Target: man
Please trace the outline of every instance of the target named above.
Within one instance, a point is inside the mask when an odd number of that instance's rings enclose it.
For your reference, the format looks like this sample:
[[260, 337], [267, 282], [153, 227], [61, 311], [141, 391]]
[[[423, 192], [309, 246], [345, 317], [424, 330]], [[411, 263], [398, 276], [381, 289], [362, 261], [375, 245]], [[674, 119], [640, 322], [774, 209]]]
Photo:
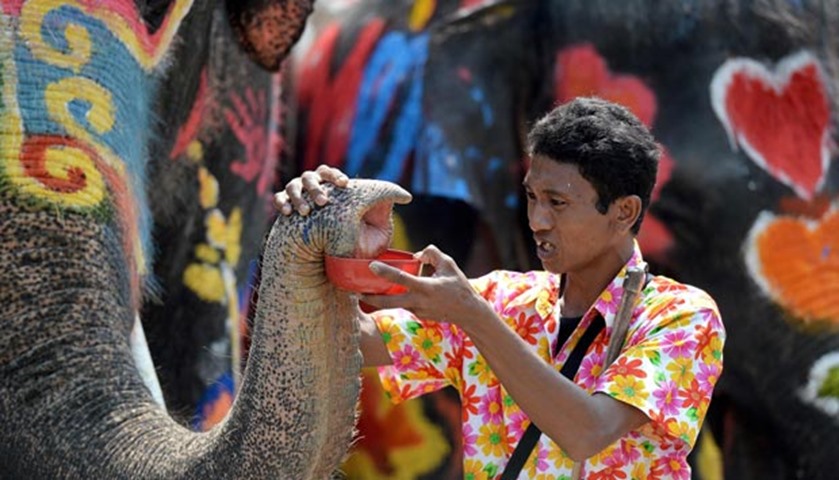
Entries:
[[[575, 462], [582, 462], [582, 478], [691, 478], [686, 456], [693, 446], [722, 368], [722, 348], [725, 334], [715, 302], [703, 291], [661, 276], [650, 277], [631, 309], [628, 331], [617, 359], [604, 371], [603, 366], [628, 270], [644, 264], [635, 240], [655, 182], [659, 150], [647, 128], [625, 108], [599, 99], [581, 98], [558, 107], [535, 124], [528, 137], [531, 163], [523, 183], [527, 195], [529, 223], [544, 270], [525, 273], [498, 270], [471, 282], [449, 257], [431, 245], [416, 255], [436, 271], [432, 277], [415, 277], [374, 261], [373, 272], [408, 287], [408, 293], [395, 296], [364, 296], [360, 299], [382, 309], [371, 315], [360, 314], [363, 334], [362, 349], [366, 365], [378, 365], [384, 387], [394, 401], [404, 400], [452, 384], [461, 392], [465, 471], [467, 478], [496, 478], [503, 472], [530, 422], [543, 432], [526, 461], [521, 478], [571, 478]], [[325, 181], [345, 186], [347, 178], [334, 168], [322, 167], [290, 182], [275, 200], [283, 214], [310, 211], [300, 192], [307, 190], [318, 206], [328, 202], [318, 183]], [[570, 356], [584, 355], [573, 381], [559, 373]], [[590, 329], [597, 337], [578, 354], [573, 351]], [[606, 328], [596, 333], [600, 321]]]

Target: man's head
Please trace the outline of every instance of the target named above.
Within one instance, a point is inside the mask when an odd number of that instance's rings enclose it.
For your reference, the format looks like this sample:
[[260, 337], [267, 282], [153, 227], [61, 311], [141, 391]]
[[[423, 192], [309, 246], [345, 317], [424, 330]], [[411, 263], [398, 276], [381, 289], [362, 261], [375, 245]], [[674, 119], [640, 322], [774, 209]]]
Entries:
[[598, 196], [596, 207], [599, 212], [605, 214], [611, 204], [618, 198], [635, 195], [641, 199], [642, 208], [637, 220], [632, 227], [632, 233], [637, 234], [649, 204], [656, 177], [659, 154], [658, 146], [648, 129], [628, 110], [618, 105], [596, 98], [578, 98], [556, 108], [537, 122], [528, 135], [528, 144], [531, 156], [543, 156], [558, 162], [577, 165], [580, 175], [592, 185]]

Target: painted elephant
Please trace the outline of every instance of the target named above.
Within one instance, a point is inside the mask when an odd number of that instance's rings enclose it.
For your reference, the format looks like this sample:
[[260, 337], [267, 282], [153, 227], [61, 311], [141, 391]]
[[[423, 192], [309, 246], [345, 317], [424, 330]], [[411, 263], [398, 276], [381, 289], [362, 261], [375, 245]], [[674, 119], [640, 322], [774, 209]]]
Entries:
[[[325, 478], [343, 457], [353, 431], [360, 359], [354, 325], [326, 325], [301, 310], [321, 301], [321, 311], [356, 307], [311, 270], [312, 255], [349, 254], [354, 231], [366, 209], [405, 200], [402, 189], [357, 188], [357, 211], [336, 211], [305, 222], [279, 222], [270, 237], [262, 263], [266, 277], [254, 314], [248, 367], [236, 386], [239, 396], [221, 424], [203, 435], [186, 429], [153, 398], [155, 386], [144, 382], [132, 351], [140, 312], [147, 316], [151, 342], [176, 333], [181, 337], [157, 344], [156, 357], [198, 365], [192, 372], [161, 366], [167, 400], [178, 409], [201, 387], [174, 385], [208, 364], [213, 367], [198, 380], [236, 369], [229, 361], [237, 346], [228, 339], [239, 330], [239, 293], [270, 225], [269, 197], [276, 169], [279, 75], [273, 74], [299, 36], [312, 6], [309, 0], [265, 0], [226, 2], [158, 1], [4, 0], [0, 20], [0, 298], [4, 308], [0, 320], [0, 464], [5, 478]], [[317, 223], [339, 224], [328, 215], [339, 215], [345, 228], [339, 234]], [[299, 268], [312, 273], [316, 288], [299, 281]], [[192, 360], [201, 348], [210, 349], [214, 361]], [[295, 239], [308, 248], [289, 246]]]
[[[639, 240], [654, 269], [707, 290], [718, 301], [729, 334], [725, 366], [712, 406], [701, 451], [715, 453], [712, 437], [721, 448], [722, 465], [696, 469], [711, 479], [718, 473], [734, 479], [834, 478], [839, 441], [839, 216], [836, 206], [839, 171], [833, 164], [837, 142], [839, 58], [839, 2], [831, 0], [604, 1], [381, 0], [365, 2], [335, 1], [333, 14], [317, 18], [316, 30], [296, 48], [293, 76], [293, 160], [303, 169], [322, 163], [339, 166], [349, 174], [399, 181], [416, 195], [412, 210], [400, 209], [409, 247], [417, 248], [430, 241], [461, 252], [460, 261], [477, 274], [493, 267], [534, 268], [521, 209], [522, 137], [530, 123], [554, 104], [582, 95], [596, 95], [624, 104], [650, 126], [663, 148], [658, 185]], [[421, 443], [436, 408], [427, 402], [411, 437], [379, 434], [382, 445], [360, 445], [363, 478], [389, 478], [407, 455], [423, 456]], [[378, 421], [398, 416], [367, 400], [374, 408], [361, 414]], [[491, 233], [479, 251], [469, 250], [483, 230]], [[435, 229], [443, 217], [456, 228]], [[450, 436], [456, 457], [459, 432]], [[415, 477], [442, 471], [432, 466]]]

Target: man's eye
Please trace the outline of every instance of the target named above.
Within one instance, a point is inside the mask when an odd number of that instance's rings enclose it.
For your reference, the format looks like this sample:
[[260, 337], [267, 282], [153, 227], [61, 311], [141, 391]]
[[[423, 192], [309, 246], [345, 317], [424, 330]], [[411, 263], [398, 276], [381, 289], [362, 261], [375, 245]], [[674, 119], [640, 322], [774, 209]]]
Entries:
[[533, 200], [535, 199], [535, 195], [531, 192], [526, 192], [526, 196], [529, 200]]
[[550, 201], [553, 206], [563, 206], [567, 203], [563, 200], [559, 199], [551, 199], [551, 201]]

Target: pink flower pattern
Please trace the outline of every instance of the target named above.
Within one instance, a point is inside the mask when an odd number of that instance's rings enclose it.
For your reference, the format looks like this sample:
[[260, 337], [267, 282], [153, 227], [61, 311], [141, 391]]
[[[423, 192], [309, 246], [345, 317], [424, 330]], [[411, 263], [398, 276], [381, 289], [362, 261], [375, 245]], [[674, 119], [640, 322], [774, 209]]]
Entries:
[[[651, 477], [690, 480], [690, 469], [686, 459], [698, 435], [714, 386], [722, 370], [722, 348], [726, 335], [716, 305], [706, 292], [657, 275], [644, 290], [630, 323], [626, 344], [617, 361], [604, 371], [601, 364], [609, 340], [608, 331], [598, 337], [583, 360], [575, 382], [588, 393], [601, 392], [639, 409], [651, 419], [650, 423], [626, 434], [613, 445], [609, 454], [588, 459], [584, 467], [590, 478], [631, 478], [633, 470], [649, 472]], [[480, 356], [476, 347], [458, 327], [446, 324], [440, 325], [442, 354], [430, 359], [412, 346], [416, 332], [434, 323], [418, 319], [406, 310], [386, 310], [372, 314], [381, 331], [401, 332], [400, 344], [387, 343], [394, 365], [378, 368], [384, 386], [391, 400], [399, 402], [454, 382], [468, 398], [469, 413], [462, 416], [464, 460], [480, 471], [501, 473], [528, 422], [526, 414], [513, 402], [503, 399], [503, 390], [494, 374], [482, 368], [470, 368]], [[539, 345], [549, 345], [556, 340], [558, 277], [549, 273], [496, 271], [473, 281], [474, 289], [485, 297], [504, 321], [515, 331], [519, 319], [528, 319], [528, 329], [518, 329], [523, 342], [559, 370], [586, 328], [597, 315], [601, 315], [610, 327], [620, 298], [626, 269], [623, 269], [598, 298], [555, 359], [549, 359]], [[533, 473], [554, 478], [570, 475], [573, 462], [544, 434], [529, 462]], [[681, 370], [684, 364], [694, 380], [691, 387], [680, 389], [675, 377]], [[643, 260], [637, 245], [627, 267], [639, 264]], [[481, 435], [492, 424], [496, 436]], [[497, 441], [507, 444], [501, 449], [489, 443]], [[507, 452], [506, 457], [499, 457], [497, 452]]]
[[479, 408], [479, 413], [481, 416], [481, 420], [485, 423], [502, 423], [503, 418], [502, 405], [500, 395], [500, 387], [495, 387], [490, 389], [489, 393], [481, 398], [481, 402]]
[[673, 357], [689, 357], [696, 349], [697, 343], [694, 339], [693, 332], [689, 332], [682, 330], [679, 330], [666, 334], [662, 347], [665, 353]]

